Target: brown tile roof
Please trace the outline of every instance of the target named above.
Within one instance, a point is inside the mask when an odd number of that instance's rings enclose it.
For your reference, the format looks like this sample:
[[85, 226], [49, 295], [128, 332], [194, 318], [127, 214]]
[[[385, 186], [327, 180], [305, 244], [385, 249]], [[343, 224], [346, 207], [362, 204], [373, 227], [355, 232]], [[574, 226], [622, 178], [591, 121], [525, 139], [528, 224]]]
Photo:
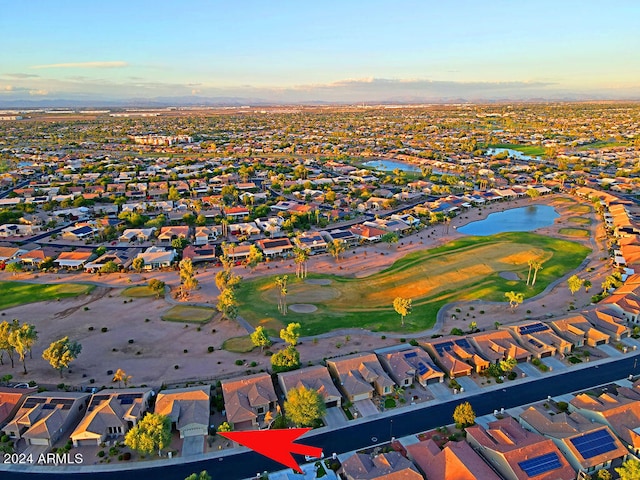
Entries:
[[346, 477], [349, 480], [422, 480], [422, 477], [413, 464], [397, 452], [390, 452], [373, 456], [357, 453], [348, 458], [341, 464]]
[[269, 403], [278, 401], [277, 399], [271, 378], [268, 373], [261, 373], [237, 379], [224, 380], [221, 382], [224, 399], [227, 418], [229, 422], [236, 423], [244, 422], [250, 420], [254, 420], [257, 416], [255, 409], [261, 406], [267, 406]]

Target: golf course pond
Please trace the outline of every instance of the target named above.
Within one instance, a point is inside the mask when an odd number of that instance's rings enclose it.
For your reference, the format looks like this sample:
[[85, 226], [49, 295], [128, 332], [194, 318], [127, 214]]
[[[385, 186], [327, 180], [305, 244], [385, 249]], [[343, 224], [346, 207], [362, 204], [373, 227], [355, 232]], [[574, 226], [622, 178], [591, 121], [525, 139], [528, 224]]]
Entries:
[[487, 236], [505, 232], [525, 232], [534, 230], [552, 225], [556, 219], [560, 216], [557, 211], [553, 207], [545, 205], [531, 205], [524, 207], [511, 209], [500, 212], [492, 213], [484, 220], [472, 222], [457, 229], [460, 233], [477, 236]]

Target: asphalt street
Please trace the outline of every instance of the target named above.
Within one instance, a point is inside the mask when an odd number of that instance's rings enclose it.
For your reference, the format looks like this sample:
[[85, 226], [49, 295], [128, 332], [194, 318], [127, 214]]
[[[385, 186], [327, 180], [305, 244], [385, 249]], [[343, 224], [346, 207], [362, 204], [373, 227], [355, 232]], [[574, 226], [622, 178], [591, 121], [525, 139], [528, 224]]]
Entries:
[[[457, 397], [447, 402], [415, 409], [398, 410], [398, 415], [350, 425], [340, 429], [307, 436], [297, 442], [323, 448], [326, 457], [334, 452], [341, 453], [359, 449], [387, 441], [392, 437], [402, 437], [452, 423], [452, 413], [457, 404], [464, 400], [470, 402], [477, 416], [485, 415], [501, 408], [510, 408], [542, 400], [550, 396], [555, 396], [582, 390], [622, 379], [640, 372], [637, 367], [638, 352], [616, 360], [523, 383], [505, 384], [504, 388], [464, 397]], [[44, 478], [50, 479], [97, 480], [117, 479], [122, 480], [135, 480], [152, 478], [156, 480], [181, 480], [192, 473], [207, 470], [213, 479], [240, 480], [254, 476], [257, 472], [281, 470], [282, 466], [252, 452], [193, 462], [174, 464], [168, 461], [166, 466], [154, 468], [98, 472], [74, 473], [52, 469], [49, 473], [2, 471], [2, 480], [28, 480]]]

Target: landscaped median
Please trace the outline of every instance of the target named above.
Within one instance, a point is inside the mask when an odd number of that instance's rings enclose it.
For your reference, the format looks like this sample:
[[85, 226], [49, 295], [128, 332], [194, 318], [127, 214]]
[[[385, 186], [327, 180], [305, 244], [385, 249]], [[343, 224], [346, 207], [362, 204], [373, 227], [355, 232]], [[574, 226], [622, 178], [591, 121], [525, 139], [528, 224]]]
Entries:
[[[237, 291], [241, 316], [255, 326], [260, 325], [272, 332], [276, 332], [288, 322], [301, 323], [303, 335], [313, 335], [341, 328], [363, 328], [373, 331], [394, 331], [411, 332], [422, 331], [433, 326], [439, 309], [447, 303], [464, 300], [504, 301], [505, 292], [523, 293], [526, 299], [542, 292], [550, 283], [577, 268], [589, 253], [590, 249], [574, 242], [526, 232], [512, 232], [483, 237], [464, 237], [433, 249], [413, 252], [401, 258], [388, 268], [364, 278], [355, 278], [346, 268], [344, 276], [310, 274], [308, 280], [289, 275], [285, 300], [288, 305], [310, 305], [317, 308], [304, 310], [289, 308], [286, 316], [279, 311], [278, 304], [284, 299], [273, 275], [242, 282]], [[405, 318], [403, 329], [399, 315], [394, 311], [393, 302], [396, 297], [412, 298], [412, 313]], [[537, 274], [535, 286], [526, 285], [530, 259], [542, 263], [543, 267]]]
[[47, 284], [25, 283], [20, 282], [4, 281], [0, 283], [0, 291], [2, 291], [0, 298], [0, 309], [5, 309], [25, 304], [46, 301], [57, 300], [63, 298], [75, 297], [84, 294], [90, 293], [95, 287], [94, 285], [77, 284], [71, 283]]

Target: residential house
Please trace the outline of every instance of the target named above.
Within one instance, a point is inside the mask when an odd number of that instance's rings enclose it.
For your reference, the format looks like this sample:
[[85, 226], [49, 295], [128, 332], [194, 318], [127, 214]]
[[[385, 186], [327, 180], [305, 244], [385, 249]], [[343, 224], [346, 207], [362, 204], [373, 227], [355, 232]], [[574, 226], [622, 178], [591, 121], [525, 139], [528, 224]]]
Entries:
[[519, 345], [510, 333], [506, 330], [498, 330], [485, 333], [475, 334], [470, 337], [470, 341], [476, 346], [478, 352], [493, 363], [498, 363], [503, 360], [506, 360], [510, 358], [514, 359], [519, 363], [531, 360], [531, 353], [527, 350]]
[[178, 389], [164, 390], [159, 392], [156, 399], [155, 409], [155, 413], [168, 416], [173, 424], [180, 434], [180, 438], [197, 437], [202, 437], [202, 442], [208, 434], [208, 430], [210, 423], [210, 385]]
[[115, 263], [119, 270], [125, 270], [129, 269], [134, 258], [141, 252], [141, 248], [129, 248], [125, 250], [111, 250], [106, 252], [102, 255], [94, 260], [84, 265], [85, 271], [92, 273], [99, 272], [100, 270], [106, 263], [111, 262]]
[[124, 389], [104, 390], [93, 395], [83, 418], [70, 436], [75, 447], [86, 445], [99, 445], [108, 439], [123, 437], [129, 429], [136, 425], [148, 408], [152, 392], [150, 388]]
[[26, 252], [20, 255], [19, 258], [23, 265], [24, 266], [39, 268], [41, 263], [45, 261], [46, 255], [44, 249], [38, 248], [33, 250]]
[[421, 347], [409, 347], [404, 349], [392, 351], [380, 351], [376, 352], [381, 363], [394, 381], [398, 385], [402, 387], [408, 387], [415, 381], [424, 386], [434, 383], [443, 383], [445, 374], [439, 368], [435, 366], [429, 355]]
[[441, 451], [434, 440], [430, 439], [406, 446], [408, 458], [414, 462], [427, 479], [448, 480], [502, 480], [470, 446], [466, 441], [448, 442]]
[[366, 241], [370, 242], [379, 241], [387, 232], [379, 228], [363, 225], [365, 224], [357, 224], [348, 229], [350, 232], [361, 241]]
[[339, 384], [344, 395], [349, 401], [353, 402], [372, 398], [374, 391], [381, 395], [386, 395], [391, 393], [394, 385], [393, 381], [385, 372], [374, 353], [360, 353], [356, 354], [327, 360], [327, 366], [332, 376]]
[[179, 226], [162, 226], [158, 235], [158, 240], [163, 242], [167, 242], [169, 243], [175, 239], [181, 238], [185, 239], [189, 239], [190, 233], [190, 227], [186, 225]]
[[479, 424], [466, 428], [468, 442], [505, 480], [529, 480], [533, 477], [537, 480], [575, 480], [576, 474], [553, 441], [539, 434], [527, 431], [512, 417], [508, 416], [502, 419], [488, 423], [487, 429]]
[[275, 216], [265, 218], [259, 218], [255, 220], [255, 224], [266, 234], [271, 237], [276, 237], [280, 235], [284, 221], [283, 217]]
[[217, 240], [221, 236], [222, 230], [221, 226], [195, 226], [194, 245], [206, 245]]
[[36, 445], [52, 447], [59, 439], [64, 437], [82, 416], [89, 402], [90, 394], [73, 392], [45, 392], [33, 394], [27, 397], [15, 416], [2, 430], [6, 434], [13, 440], [24, 439], [28, 445]]
[[143, 252], [138, 254], [136, 258], [142, 258], [144, 262], [144, 269], [149, 270], [169, 267], [177, 259], [177, 253], [175, 249], [157, 246], [151, 246]]
[[620, 316], [611, 308], [605, 305], [596, 307], [584, 312], [586, 317], [592, 325], [608, 334], [617, 341], [620, 341], [621, 339], [630, 335], [630, 328], [628, 327], [626, 319], [621, 314]]
[[27, 396], [37, 392], [37, 389], [33, 388], [18, 388], [0, 387], [0, 428], [4, 427], [14, 416]]
[[342, 463], [342, 475], [347, 480], [392, 480], [396, 479], [409, 480], [422, 480], [423, 478], [411, 461], [408, 460], [398, 452], [392, 451], [393, 452], [383, 453], [376, 455], [372, 455], [356, 453], [346, 459]]
[[327, 368], [321, 365], [317, 365], [292, 371], [280, 373], [278, 375], [278, 381], [280, 386], [287, 397], [292, 389], [302, 387], [315, 390], [321, 395], [327, 408], [336, 407], [340, 407], [341, 403], [341, 394], [335, 386]]
[[224, 210], [224, 214], [226, 218], [236, 220], [243, 219], [249, 216], [250, 212], [249, 209], [243, 206], [236, 206], [234, 207], [226, 207]]
[[611, 295], [603, 299], [600, 303], [600, 305], [607, 305], [620, 316], [622, 316], [629, 322], [636, 323], [636, 324], [640, 322], [640, 285], [628, 285], [625, 283]]
[[313, 253], [320, 252], [326, 251], [327, 243], [323, 236], [318, 232], [303, 232], [293, 239], [295, 243], [299, 248], [308, 249]]
[[245, 244], [229, 244], [229, 245], [225, 252], [224, 252], [226, 256], [234, 260], [239, 261], [244, 259], [248, 257], [251, 249], [251, 245]]
[[571, 413], [552, 410], [548, 405], [536, 404], [531, 406], [519, 415], [519, 420], [525, 429], [537, 432], [553, 441], [574, 469], [579, 472], [592, 473], [597, 470], [611, 467], [613, 461], [625, 461], [629, 452], [608, 427], [599, 423], [594, 423], [578, 412]]
[[249, 237], [253, 235], [260, 235], [261, 231], [254, 222], [246, 222], [242, 223], [236, 223], [228, 225], [228, 230], [229, 234], [237, 236], [244, 236]]
[[364, 222], [363, 225], [374, 228], [378, 228], [387, 232], [391, 233], [395, 233], [398, 235], [402, 235], [412, 228], [408, 224], [401, 220], [397, 219], [386, 219], [378, 218], [377, 220]]
[[215, 261], [217, 257], [216, 256], [216, 247], [213, 245], [204, 244], [206, 245], [189, 245], [184, 249], [182, 257], [191, 259], [192, 263], [204, 262], [209, 261]]
[[87, 224], [81, 225], [76, 225], [63, 229], [61, 233], [62, 238], [66, 240], [77, 241], [86, 240], [84, 239], [92, 238], [98, 229], [91, 226]]
[[15, 224], [5, 224], [0, 226], [0, 238], [16, 237], [31, 236], [36, 234], [40, 232], [40, 227], [35, 225]]
[[271, 378], [268, 373], [264, 372], [239, 378], [221, 381], [227, 421], [233, 425], [234, 430], [245, 430], [258, 428], [264, 420], [265, 414], [276, 407], [277, 399]]
[[450, 378], [454, 378], [471, 375], [472, 371], [481, 372], [489, 367], [489, 362], [476, 353], [476, 352], [465, 338], [453, 337], [445, 337], [425, 342], [424, 346], [437, 363]]
[[27, 253], [26, 251], [20, 248], [16, 247], [6, 247], [0, 246], [0, 262], [8, 263], [19, 258], [23, 254]]
[[507, 327], [513, 336], [527, 349], [532, 352], [534, 356], [541, 358], [555, 355], [557, 353], [564, 355], [570, 354], [573, 348], [573, 343], [557, 335], [547, 323], [537, 322], [526, 323]]
[[338, 240], [345, 243], [347, 245], [354, 245], [358, 243], [359, 239], [351, 230], [345, 230], [337, 229], [329, 232], [326, 235], [330, 241]]
[[275, 238], [261, 239], [254, 242], [263, 253], [266, 258], [281, 257], [285, 257], [290, 255], [294, 248], [290, 241], [286, 236], [281, 238]]
[[640, 400], [636, 394], [636, 398], [630, 398], [619, 391], [617, 395], [611, 392], [605, 391], [597, 397], [585, 394], [577, 394], [569, 403], [570, 411], [579, 413], [591, 421], [606, 425], [622, 440], [625, 445], [637, 455], [640, 451]]
[[594, 327], [583, 314], [577, 314], [570, 317], [556, 320], [548, 322], [557, 335], [572, 343], [574, 347], [582, 347], [586, 345], [593, 347], [609, 343], [610, 335]]
[[136, 241], [141, 242], [146, 242], [150, 240], [154, 234], [157, 228], [154, 227], [141, 229], [136, 228], [132, 229], [125, 229], [119, 237], [119, 241], [124, 243]]
[[55, 264], [62, 268], [71, 269], [75, 269], [75, 270], [83, 268], [86, 263], [90, 260], [93, 255], [92, 250], [86, 251], [77, 250], [77, 251], [62, 252], [54, 261]]

